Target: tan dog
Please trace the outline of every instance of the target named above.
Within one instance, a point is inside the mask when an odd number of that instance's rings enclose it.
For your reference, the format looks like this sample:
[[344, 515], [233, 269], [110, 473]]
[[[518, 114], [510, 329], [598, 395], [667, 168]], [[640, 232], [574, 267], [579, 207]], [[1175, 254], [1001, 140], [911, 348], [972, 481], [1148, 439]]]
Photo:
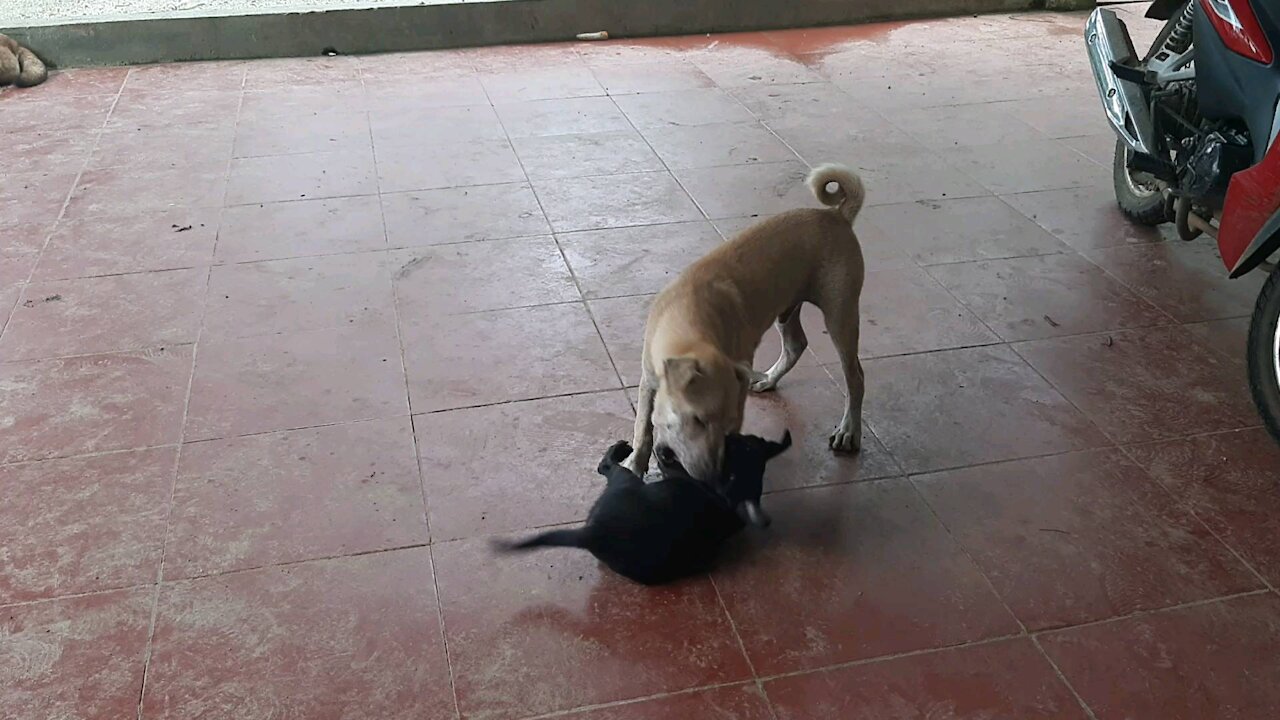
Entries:
[[[800, 323], [800, 304], [810, 302], [822, 309], [827, 327], [841, 358], [848, 396], [843, 415], [829, 439], [832, 450], [857, 451], [861, 445], [861, 409], [864, 392], [863, 372], [858, 358], [859, 298], [864, 279], [863, 256], [851, 225], [865, 198], [862, 180], [846, 166], [824, 165], [811, 170], [806, 182], [826, 209], [797, 209], [758, 223], [695, 262], [657, 296], [647, 321], [630, 468], [643, 476], [656, 445], [660, 465], [682, 464], [689, 474], [703, 481], [719, 477], [726, 434], [740, 432], [748, 389], [761, 392], [773, 389], [806, 349], [807, 339]], [[750, 362], [768, 325], [775, 324], [782, 338], [782, 354], [766, 373], [753, 372]]]

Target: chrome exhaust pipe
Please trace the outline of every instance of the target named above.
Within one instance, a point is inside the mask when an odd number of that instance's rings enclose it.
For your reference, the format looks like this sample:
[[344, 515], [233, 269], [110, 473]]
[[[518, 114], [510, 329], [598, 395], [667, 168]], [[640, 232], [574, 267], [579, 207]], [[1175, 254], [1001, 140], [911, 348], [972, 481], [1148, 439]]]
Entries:
[[1090, 14], [1085, 27], [1085, 38], [1092, 71], [1107, 119], [1121, 140], [1135, 152], [1152, 156], [1155, 143], [1153, 125], [1148, 105], [1140, 87], [1130, 81], [1119, 78], [1111, 66], [1115, 63], [1139, 69], [1140, 60], [1126, 27], [1113, 11], [1098, 7]]

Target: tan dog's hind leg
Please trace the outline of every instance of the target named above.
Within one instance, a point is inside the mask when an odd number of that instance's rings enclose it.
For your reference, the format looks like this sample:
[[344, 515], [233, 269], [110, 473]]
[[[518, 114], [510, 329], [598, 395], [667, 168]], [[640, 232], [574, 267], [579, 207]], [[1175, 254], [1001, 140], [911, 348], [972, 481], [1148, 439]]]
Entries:
[[851, 307], [835, 307], [828, 313], [824, 307], [826, 326], [839, 355], [845, 379], [847, 398], [843, 416], [831, 435], [829, 443], [832, 449], [839, 452], [856, 452], [862, 448], [862, 425], [861, 414], [865, 391], [864, 374], [858, 355], [860, 313], [855, 302]]
[[764, 373], [754, 373], [750, 387], [752, 391], [759, 393], [775, 389], [779, 380], [794, 367], [807, 347], [807, 339], [800, 321], [800, 312], [801, 306], [798, 304], [778, 317], [775, 325], [781, 337], [782, 349], [779, 358], [769, 370]]
[[12, 84], [22, 87], [27, 87], [40, 84], [47, 78], [48, 72], [43, 62], [28, 49], [22, 47], [14, 39], [0, 33], [0, 86]]
[[0, 43], [0, 86], [3, 86], [15, 83], [19, 77], [21, 71], [20, 64], [15, 53], [2, 43]]
[[643, 478], [647, 471], [653, 447], [653, 436], [652, 413], [654, 400], [658, 386], [658, 380], [647, 367], [643, 369], [638, 391], [636, 413], [632, 445], [633, 451], [631, 455], [623, 464], [636, 475]]
[[41, 84], [47, 79], [48, 75], [47, 67], [36, 55], [26, 48], [20, 48], [16, 55], [21, 68], [20, 73], [14, 84], [20, 87], [29, 87]]

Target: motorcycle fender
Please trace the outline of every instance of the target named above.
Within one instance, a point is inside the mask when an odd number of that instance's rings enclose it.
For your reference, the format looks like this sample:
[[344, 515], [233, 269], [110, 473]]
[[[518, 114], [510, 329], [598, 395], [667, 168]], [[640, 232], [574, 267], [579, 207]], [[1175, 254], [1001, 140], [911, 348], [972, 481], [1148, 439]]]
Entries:
[[1230, 277], [1234, 279], [1254, 269], [1278, 249], [1280, 249], [1280, 210], [1277, 210], [1263, 225], [1250, 243], [1243, 252], [1230, 273]]
[[1218, 243], [1220, 256], [1233, 278], [1242, 275], [1255, 267], [1272, 253], [1280, 242], [1280, 142], [1275, 142], [1258, 165], [1234, 174], [1231, 178], [1219, 222]]
[[1145, 13], [1145, 17], [1158, 20], [1168, 20], [1174, 16], [1186, 2], [1188, 0], [1155, 0]]

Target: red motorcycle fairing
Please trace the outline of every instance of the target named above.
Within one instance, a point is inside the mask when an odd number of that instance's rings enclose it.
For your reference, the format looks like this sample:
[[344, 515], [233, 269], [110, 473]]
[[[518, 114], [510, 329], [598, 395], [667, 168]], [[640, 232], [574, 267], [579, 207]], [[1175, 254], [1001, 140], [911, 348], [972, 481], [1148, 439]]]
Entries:
[[1197, 0], [1194, 24], [1198, 105], [1204, 117], [1244, 123], [1253, 141], [1255, 165], [1231, 175], [1219, 217], [1218, 242], [1220, 256], [1233, 279], [1255, 268], [1280, 246], [1280, 142], [1273, 141], [1280, 101], [1280, 66], [1272, 49], [1280, 46], [1280, 5], [1256, 0]]
[[1280, 142], [1275, 142], [1261, 162], [1246, 170], [1238, 171], [1231, 177], [1220, 220], [1218, 234], [1219, 252], [1233, 279], [1253, 269], [1280, 246]]

